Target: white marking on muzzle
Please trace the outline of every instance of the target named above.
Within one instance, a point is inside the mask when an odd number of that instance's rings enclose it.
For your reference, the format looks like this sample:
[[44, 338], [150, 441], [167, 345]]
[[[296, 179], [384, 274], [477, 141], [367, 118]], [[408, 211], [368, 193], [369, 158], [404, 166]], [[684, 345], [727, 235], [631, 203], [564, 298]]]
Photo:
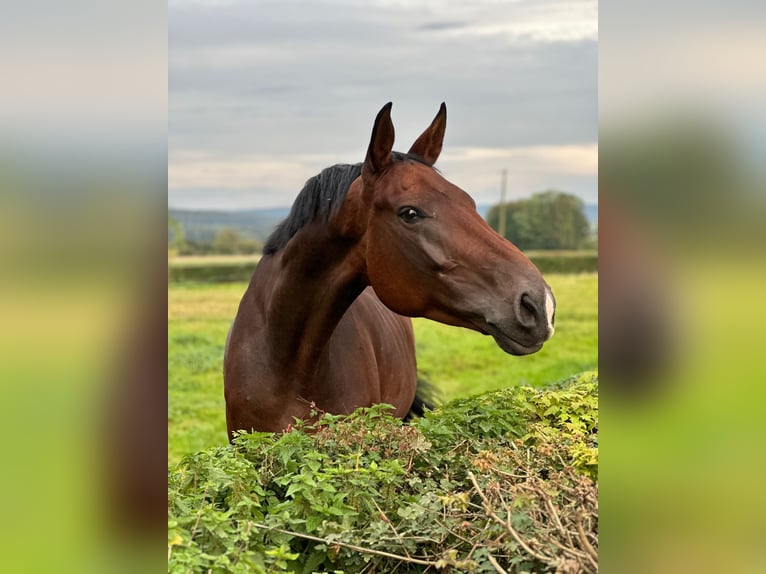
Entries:
[[555, 306], [553, 297], [549, 288], [546, 291], [545, 305], [545, 309], [549, 333], [546, 340], [551, 338], [553, 336], [554, 332], [553, 318], [555, 310]]

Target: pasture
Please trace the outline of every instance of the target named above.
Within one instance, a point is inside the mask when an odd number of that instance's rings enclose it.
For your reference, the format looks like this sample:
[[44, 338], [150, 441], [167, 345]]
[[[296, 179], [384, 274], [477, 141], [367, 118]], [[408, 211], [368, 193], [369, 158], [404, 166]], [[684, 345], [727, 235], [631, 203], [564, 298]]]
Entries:
[[[442, 325], [423, 319], [414, 320], [419, 372], [439, 389], [443, 402], [487, 391], [521, 385], [541, 386], [596, 367], [598, 358], [597, 343], [598, 285], [596, 273], [575, 274], [545, 274], [557, 299], [556, 334], [538, 354], [522, 357], [512, 357], [502, 352], [491, 338], [466, 330]], [[227, 443], [222, 380], [222, 361], [225, 338], [247, 283], [238, 282], [221, 284], [176, 283], [170, 285], [168, 297], [168, 464], [175, 464], [184, 455]]]

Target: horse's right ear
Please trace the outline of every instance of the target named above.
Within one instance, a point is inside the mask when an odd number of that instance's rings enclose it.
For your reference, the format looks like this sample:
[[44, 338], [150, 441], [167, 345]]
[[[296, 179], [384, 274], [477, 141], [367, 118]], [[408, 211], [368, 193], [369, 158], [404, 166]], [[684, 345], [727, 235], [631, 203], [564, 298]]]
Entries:
[[369, 145], [365, 161], [362, 170], [362, 175], [364, 179], [379, 176], [392, 162], [391, 154], [394, 142], [394, 127], [390, 115], [392, 104], [390, 101], [378, 113], [375, 120]]
[[439, 111], [429, 127], [422, 133], [409, 150], [409, 153], [419, 156], [429, 165], [433, 165], [439, 157], [442, 148], [446, 125], [446, 104], [442, 101]]

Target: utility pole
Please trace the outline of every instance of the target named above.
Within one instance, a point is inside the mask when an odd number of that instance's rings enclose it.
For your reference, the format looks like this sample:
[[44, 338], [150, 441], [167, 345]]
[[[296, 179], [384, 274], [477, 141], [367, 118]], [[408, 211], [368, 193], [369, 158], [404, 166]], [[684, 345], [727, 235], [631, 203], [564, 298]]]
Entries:
[[499, 221], [499, 229], [498, 231], [501, 237], [505, 237], [506, 231], [506, 193], [507, 171], [506, 169], [501, 169], [501, 183]]

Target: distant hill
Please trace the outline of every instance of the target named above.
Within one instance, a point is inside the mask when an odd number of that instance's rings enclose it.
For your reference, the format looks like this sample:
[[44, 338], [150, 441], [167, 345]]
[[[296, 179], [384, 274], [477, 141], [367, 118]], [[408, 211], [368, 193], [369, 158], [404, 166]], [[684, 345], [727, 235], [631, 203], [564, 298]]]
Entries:
[[289, 212], [289, 207], [283, 208], [253, 209], [224, 211], [216, 211], [210, 210], [200, 211], [169, 208], [168, 216], [181, 223], [187, 240], [202, 243], [211, 242], [219, 230], [226, 227], [234, 228], [243, 235], [263, 242], [267, 239], [277, 224], [283, 220]]
[[[235, 229], [243, 235], [263, 242], [267, 239], [277, 224], [283, 220], [290, 211], [289, 207], [219, 211], [210, 210], [200, 211], [169, 208], [168, 215], [182, 224], [187, 240], [202, 243], [208, 243], [212, 241], [218, 231], [225, 227], [230, 227]], [[596, 226], [598, 219], [598, 204], [585, 204], [585, 211], [586, 217], [592, 226]], [[478, 204], [477, 210], [481, 216], [485, 218], [492, 204]]]

